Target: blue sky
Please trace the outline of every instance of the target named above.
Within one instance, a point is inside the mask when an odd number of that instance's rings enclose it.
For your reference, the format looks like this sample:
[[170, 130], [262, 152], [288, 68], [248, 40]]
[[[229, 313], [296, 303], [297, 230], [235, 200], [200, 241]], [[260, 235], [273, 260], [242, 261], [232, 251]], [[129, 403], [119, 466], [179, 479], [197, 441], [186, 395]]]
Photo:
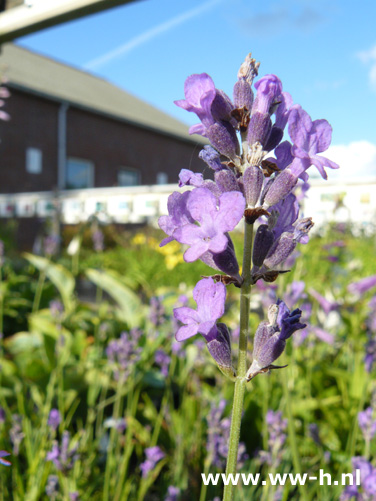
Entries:
[[189, 124], [197, 123], [197, 118], [173, 105], [173, 100], [183, 98], [183, 87], [186, 76], [205, 71], [213, 77], [217, 87], [231, 95], [239, 66], [248, 52], [261, 62], [260, 75], [274, 73], [280, 77], [287, 92], [310, 113], [313, 119], [325, 118], [333, 125], [334, 160], [359, 162], [360, 170], [376, 175], [376, 137], [374, 119], [376, 112], [376, 3], [372, 0], [287, 0], [258, 2], [251, 0], [143, 0], [55, 27], [17, 40], [23, 46], [103, 77], [164, 111]]

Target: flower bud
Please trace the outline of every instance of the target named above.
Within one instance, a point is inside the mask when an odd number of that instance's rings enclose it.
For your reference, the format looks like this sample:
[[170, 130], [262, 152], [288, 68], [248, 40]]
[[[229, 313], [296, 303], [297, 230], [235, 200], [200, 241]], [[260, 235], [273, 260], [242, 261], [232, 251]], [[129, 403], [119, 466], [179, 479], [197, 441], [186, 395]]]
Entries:
[[221, 163], [219, 153], [213, 148], [209, 145], [205, 145], [203, 149], [200, 152], [198, 156], [213, 170], [216, 171], [223, 169], [224, 167]]
[[261, 169], [257, 166], [248, 166], [243, 175], [243, 179], [244, 193], [247, 203], [247, 207], [251, 208], [255, 207], [259, 198], [262, 188], [264, 177]]
[[261, 224], [258, 228], [256, 232], [253, 249], [253, 264], [258, 267], [261, 267], [268, 253], [272, 246], [274, 241], [274, 237], [273, 233], [266, 224]]
[[268, 268], [273, 269], [279, 264], [285, 261], [294, 250], [297, 244], [293, 237], [292, 233], [285, 232], [281, 236], [275, 243], [270, 252], [268, 256], [264, 261], [264, 265]]
[[284, 132], [281, 128], [274, 126], [273, 126], [271, 130], [270, 135], [267, 142], [264, 147], [265, 152], [266, 151], [271, 151], [275, 149], [279, 144], [281, 141], [283, 137]]
[[263, 147], [267, 142], [271, 132], [272, 124], [270, 117], [268, 113], [264, 113], [256, 112], [251, 118], [248, 128], [247, 141], [251, 145], [257, 142], [261, 143]]
[[226, 122], [216, 122], [207, 129], [206, 134], [209, 140], [214, 147], [222, 154], [226, 156], [231, 159], [235, 159], [239, 152], [239, 145], [235, 130], [230, 123]]
[[264, 200], [263, 206], [265, 209], [276, 204], [285, 198], [293, 189], [297, 182], [297, 179], [288, 168], [277, 175], [270, 187], [265, 195]]
[[236, 108], [241, 108], [239, 109], [245, 108], [249, 111], [251, 111], [254, 97], [253, 91], [251, 85], [245, 79], [241, 78], [235, 83], [233, 91], [234, 104]]
[[228, 169], [224, 169], [215, 173], [215, 181], [221, 193], [235, 191], [240, 191], [240, 189], [236, 177], [234, 173]]
[[257, 91], [256, 97], [253, 105], [252, 114], [259, 112], [264, 113], [268, 113], [272, 105], [275, 100], [282, 92], [282, 84], [278, 77], [272, 74], [270, 74], [263, 77], [255, 83], [255, 87]]
[[216, 331], [214, 332], [215, 327], [211, 334], [211, 338], [207, 343], [208, 350], [218, 366], [222, 373], [231, 379], [233, 379], [235, 375], [235, 371], [232, 366], [231, 345], [231, 340], [229, 332], [226, 325], [222, 323], [218, 323], [216, 326]]
[[231, 121], [232, 119], [231, 113], [234, 107], [229, 97], [221, 90], [216, 89], [216, 94], [213, 101], [211, 105], [211, 109], [210, 109], [213, 119], [217, 122], [223, 120], [227, 121]]

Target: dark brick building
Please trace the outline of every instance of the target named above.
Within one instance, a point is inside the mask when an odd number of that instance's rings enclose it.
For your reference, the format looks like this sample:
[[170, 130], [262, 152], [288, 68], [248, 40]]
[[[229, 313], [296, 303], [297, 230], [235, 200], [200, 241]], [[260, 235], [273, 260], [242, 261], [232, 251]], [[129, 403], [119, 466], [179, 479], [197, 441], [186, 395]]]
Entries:
[[147, 185], [174, 183], [181, 168], [190, 166], [191, 170], [202, 170], [203, 164], [197, 156], [202, 143], [189, 136], [185, 125], [106, 81], [92, 75], [60, 63], [12, 44], [1, 46], [0, 73], [8, 79], [7, 86], [12, 94], [3, 108], [12, 117], [9, 122], [0, 122], [0, 193], [12, 193], [104, 187]]

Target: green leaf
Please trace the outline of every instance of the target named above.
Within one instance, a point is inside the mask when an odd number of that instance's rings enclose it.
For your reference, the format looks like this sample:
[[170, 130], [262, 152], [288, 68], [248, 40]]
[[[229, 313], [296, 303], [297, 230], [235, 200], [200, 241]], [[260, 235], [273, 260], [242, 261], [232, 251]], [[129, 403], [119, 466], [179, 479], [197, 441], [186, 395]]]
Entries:
[[126, 322], [130, 328], [138, 326], [142, 317], [143, 310], [141, 301], [135, 293], [127, 286], [122, 282], [120, 277], [114, 271], [100, 271], [93, 269], [87, 269], [86, 274], [90, 281], [91, 281], [108, 294], [115, 300], [119, 307], [117, 310], [117, 315], [120, 320]]
[[55, 285], [59, 292], [63, 301], [66, 311], [69, 312], [73, 310], [74, 306], [74, 301], [73, 294], [75, 286], [75, 281], [71, 272], [61, 265], [52, 262], [46, 258], [27, 253], [22, 255], [36, 268], [41, 272], [44, 272], [50, 281]]

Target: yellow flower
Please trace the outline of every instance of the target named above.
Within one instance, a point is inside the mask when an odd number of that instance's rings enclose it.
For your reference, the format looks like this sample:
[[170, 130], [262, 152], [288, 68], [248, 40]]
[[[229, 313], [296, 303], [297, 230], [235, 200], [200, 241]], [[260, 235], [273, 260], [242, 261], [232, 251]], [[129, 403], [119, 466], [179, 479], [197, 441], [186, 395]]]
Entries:
[[144, 234], [140, 233], [137, 233], [133, 238], [131, 242], [135, 245], [144, 245], [146, 242], [146, 238]]

